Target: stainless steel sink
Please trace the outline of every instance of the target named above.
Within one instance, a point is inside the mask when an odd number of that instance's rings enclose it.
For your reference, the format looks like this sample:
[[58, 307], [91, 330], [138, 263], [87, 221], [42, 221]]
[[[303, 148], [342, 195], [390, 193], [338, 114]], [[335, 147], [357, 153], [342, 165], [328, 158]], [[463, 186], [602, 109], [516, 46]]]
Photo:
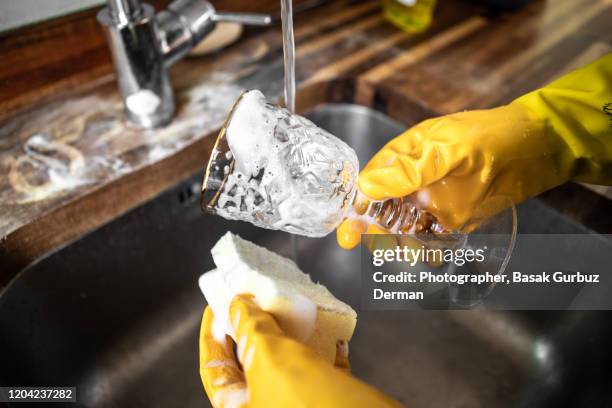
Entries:
[[[287, 256], [291, 252], [288, 235], [202, 214], [198, 206], [200, 173], [147, 203], [24, 270], [0, 298], [0, 385], [76, 386], [79, 407], [208, 407], [199, 378], [197, 340], [200, 318], [205, 304], [196, 284], [199, 274], [214, 267], [208, 250], [227, 229]], [[612, 315], [602, 312], [387, 312], [361, 311], [351, 350], [353, 373], [411, 407], [487, 407], [610, 406]], [[322, 105], [309, 114], [312, 120], [345, 140], [356, 149], [362, 164], [404, 126], [377, 112], [357, 105]], [[299, 264], [341, 298], [359, 309], [359, 251], [340, 251], [332, 235], [322, 239], [299, 238]], [[520, 230], [530, 232], [586, 232], [585, 228], [534, 199], [519, 207]]]

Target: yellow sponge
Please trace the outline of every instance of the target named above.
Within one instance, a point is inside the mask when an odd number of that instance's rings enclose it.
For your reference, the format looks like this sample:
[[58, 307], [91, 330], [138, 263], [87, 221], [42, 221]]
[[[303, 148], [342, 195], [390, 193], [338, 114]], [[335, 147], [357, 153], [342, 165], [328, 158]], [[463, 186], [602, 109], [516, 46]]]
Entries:
[[313, 282], [307, 274], [303, 273], [293, 261], [243, 239], [238, 236], [228, 232], [216, 243], [211, 252], [217, 268], [200, 276], [199, 285], [215, 315], [215, 331], [220, 336], [233, 335], [229, 319], [229, 306], [233, 297], [239, 294], [252, 294], [260, 307], [273, 315], [287, 335], [309, 346], [332, 364], [335, 359], [337, 341], [347, 342], [351, 339], [356, 323], [356, 312], [349, 306], [336, 298], [322, 285]]

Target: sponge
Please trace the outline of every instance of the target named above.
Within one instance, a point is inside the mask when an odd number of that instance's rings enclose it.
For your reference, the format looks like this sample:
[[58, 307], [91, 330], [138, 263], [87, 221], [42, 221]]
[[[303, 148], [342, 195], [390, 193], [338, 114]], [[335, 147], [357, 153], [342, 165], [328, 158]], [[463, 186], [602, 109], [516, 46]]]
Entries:
[[323, 285], [313, 282], [307, 274], [303, 273], [293, 261], [243, 239], [238, 236], [228, 232], [216, 243], [211, 252], [217, 268], [202, 275], [199, 280], [199, 285], [215, 317], [214, 332], [222, 339], [227, 334], [235, 339], [229, 320], [229, 307], [233, 297], [239, 294], [251, 294], [262, 309], [272, 314], [287, 335], [309, 346], [320, 356], [333, 363], [336, 355], [336, 344], [340, 341], [347, 342], [351, 339], [356, 323], [356, 313], [351, 307], [334, 297]]

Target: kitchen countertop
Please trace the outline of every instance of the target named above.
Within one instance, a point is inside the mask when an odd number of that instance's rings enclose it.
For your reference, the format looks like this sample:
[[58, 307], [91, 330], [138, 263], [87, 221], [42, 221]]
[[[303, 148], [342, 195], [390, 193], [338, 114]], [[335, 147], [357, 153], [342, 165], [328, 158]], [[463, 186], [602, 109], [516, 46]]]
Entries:
[[[105, 72], [81, 84], [67, 83], [56, 98], [51, 94], [30, 102], [0, 105], [0, 164], [0, 288], [22, 268], [40, 256], [92, 230], [145, 201], [203, 167], [214, 142], [214, 136], [234, 100], [243, 89], [260, 88], [269, 98], [277, 101], [282, 93], [282, 45], [279, 25], [267, 29], [249, 30], [241, 41], [212, 56], [186, 59], [172, 68], [171, 75], [178, 102], [178, 115], [167, 128], [143, 131], [126, 122], [112, 73]], [[467, 109], [486, 108], [502, 104], [612, 50], [612, 3], [606, 0], [574, 0], [536, 1], [516, 12], [491, 14], [474, 3], [458, 0], [439, 2], [433, 26], [425, 34], [413, 35], [397, 30], [381, 17], [379, 1], [341, 1], [329, 2], [295, 16], [298, 93], [298, 109], [302, 111], [324, 102], [353, 102], [377, 108], [409, 126], [425, 118]], [[605, 232], [612, 232], [611, 221], [598, 216], [609, 209], [611, 201], [573, 183], [544, 194], [542, 200]]]

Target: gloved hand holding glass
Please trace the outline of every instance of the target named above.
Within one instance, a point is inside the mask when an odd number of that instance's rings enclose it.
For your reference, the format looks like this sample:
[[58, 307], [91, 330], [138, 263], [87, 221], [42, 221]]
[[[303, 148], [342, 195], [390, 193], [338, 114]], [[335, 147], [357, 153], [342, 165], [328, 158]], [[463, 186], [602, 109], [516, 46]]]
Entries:
[[203, 186], [202, 207], [230, 219], [246, 220], [259, 226], [315, 237], [326, 235], [345, 220], [338, 230], [338, 243], [345, 248], [355, 247], [361, 234], [367, 232], [447, 232], [453, 230], [470, 231], [483, 220], [495, 214], [512, 203], [517, 203], [571, 179], [603, 184], [612, 182], [610, 120], [605, 108], [610, 106], [612, 54], [603, 58], [509, 104], [495, 109], [463, 112], [424, 121], [393, 140], [377, 153], [362, 171], [357, 182], [358, 163], [355, 153], [346, 144], [307, 120], [268, 103], [259, 91], [250, 91], [242, 95], [236, 103], [221, 132], [209, 163]]
[[[357, 191], [357, 176], [359, 165], [355, 152], [341, 140], [325, 131], [306, 119], [267, 102], [261, 92], [255, 90], [243, 93], [232, 109], [220, 133], [208, 164], [203, 185], [202, 203], [203, 209], [230, 219], [247, 221], [264, 228], [277, 229], [306, 236], [319, 237], [329, 234], [346, 218], [362, 226], [372, 224], [378, 231], [399, 234], [417, 234], [423, 245], [429, 246], [432, 240], [441, 240], [446, 247], [458, 247], [466, 245], [466, 236], [449, 230], [424, 208], [417, 205], [413, 196], [396, 196], [377, 201]], [[511, 252], [515, 219], [514, 212], [510, 211], [506, 216], [496, 217], [495, 223], [487, 222], [489, 233], [506, 234], [489, 246], [497, 248], [486, 267], [492, 271], [501, 271]], [[357, 242], [365, 228], [351, 236]], [[508, 201], [501, 208], [513, 205]]]
[[[573, 72], [543, 88], [530, 93], [505, 106], [493, 109], [462, 112], [424, 121], [410, 129], [390, 142], [374, 156], [359, 176], [359, 188], [362, 193], [375, 200], [412, 196], [417, 205], [437, 217], [440, 223], [450, 229], [462, 228], [468, 231], [475, 226], [470, 221], [476, 222], [497, 212], [510, 202], [518, 203], [571, 179], [599, 184], [612, 184], [612, 53], [590, 65]], [[361, 232], [376, 232], [377, 228], [364, 224], [360, 221], [348, 219], [337, 230], [338, 243], [344, 248], [351, 248], [358, 244]]]

